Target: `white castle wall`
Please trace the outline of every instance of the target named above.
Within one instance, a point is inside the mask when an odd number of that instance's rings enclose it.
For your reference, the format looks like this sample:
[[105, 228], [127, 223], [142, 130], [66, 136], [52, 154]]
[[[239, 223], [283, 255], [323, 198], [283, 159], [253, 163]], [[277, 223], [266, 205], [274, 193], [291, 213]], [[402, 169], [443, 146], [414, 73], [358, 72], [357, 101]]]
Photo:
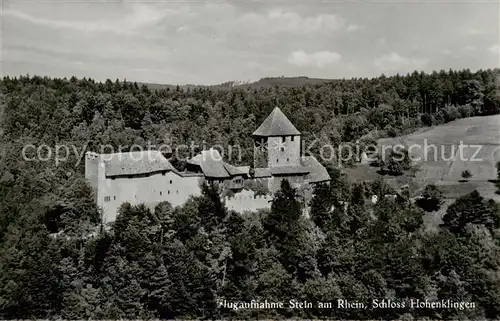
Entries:
[[[106, 178], [104, 183], [100, 187], [100, 195], [102, 203], [103, 213], [105, 213], [105, 221], [110, 222], [115, 220], [117, 210], [122, 203], [128, 202], [134, 205], [144, 203], [152, 208], [161, 201], [169, 201], [174, 207], [179, 206], [184, 204], [190, 196], [197, 196], [201, 194], [199, 177], [183, 177], [173, 172], [168, 172], [163, 175], [160, 173], [155, 173], [148, 177], [118, 178], [114, 179]], [[104, 201], [106, 196], [111, 197], [109, 202]]]
[[[292, 140], [292, 136], [286, 136], [283, 143], [281, 135], [276, 137], [267, 137], [268, 155], [268, 167], [277, 166], [300, 166], [300, 136], [293, 136], [293, 142]], [[282, 146], [283, 150], [280, 150]]]
[[266, 209], [271, 207], [272, 196], [268, 195], [255, 195], [255, 192], [248, 190], [244, 190], [238, 193], [231, 197], [225, 197], [224, 201], [228, 210], [233, 210], [240, 213], [247, 211], [256, 211], [260, 209]]
[[[199, 176], [182, 176], [174, 172], [158, 173], [153, 173], [149, 176], [141, 176], [106, 178], [104, 171], [104, 163], [102, 160], [102, 155], [98, 155], [99, 161], [95, 163], [94, 158], [94, 154], [89, 155], [88, 170], [86, 167], [86, 175], [87, 179], [97, 181], [97, 187], [96, 196], [98, 206], [102, 208], [104, 222], [110, 222], [115, 221], [118, 209], [122, 203], [127, 202], [133, 205], [143, 203], [152, 208], [161, 201], [169, 201], [174, 207], [179, 206], [184, 204], [190, 196], [196, 196], [201, 195], [200, 180], [203, 178]], [[90, 180], [90, 185], [95, 185]]]
[[98, 188], [100, 176], [99, 175], [99, 154], [91, 152], [87, 152], [85, 159], [85, 177], [89, 185], [92, 187], [94, 195], [94, 200], [97, 204], [98, 198]]

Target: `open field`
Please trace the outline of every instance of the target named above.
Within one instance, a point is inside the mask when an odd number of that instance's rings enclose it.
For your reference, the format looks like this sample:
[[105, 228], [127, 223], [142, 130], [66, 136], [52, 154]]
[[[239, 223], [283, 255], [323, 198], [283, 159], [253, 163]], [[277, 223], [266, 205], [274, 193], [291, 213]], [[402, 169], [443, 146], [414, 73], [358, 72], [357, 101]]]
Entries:
[[[496, 170], [495, 165], [500, 159], [500, 115], [493, 116], [473, 117], [458, 120], [401, 137], [380, 139], [378, 143], [380, 147], [389, 149], [398, 144], [402, 144], [408, 148], [414, 164], [418, 165], [418, 170], [413, 181], [418, 187], [414, 190], [416, 194], [428, 184], [441, 185], [446, 198], [453, 199], [477, 189], [485, 197], [500, 201], [500, 195], [495, 194], [495, 185], [490, 181], [496, 178]], [[370, 180], [377, 178], [376, 168], [371, 168], [366, 165], [360, 165], [355, 169], [345, 169], [346, 174], [355, 180], [363, 179]], [[473, 176], [467, 182], [460, 182], [462, 171], [467, 169]], [[390, 181], [394, 178], [385, 177]]]
[[[476, 189], [485, 197], [500, 200], [499, 195], [495, 194], [495, 188], [491, 180], [496, 178], [496, 170], [495, 165], [500, 159], [500, 115], [473, 117], [458, 120], [420, 132], [402, 137], [378, 140], [380, 145], [392, 145], [400, 143], [408, 147], [412, 158], [420, 166], [415, 179], [422, 186], [432, 183], [442, 186], [445, 196], [452, 199]], [[468, 182], [460, 184], [461, 174], [463, 170], [468, 170], [472, 175]]]

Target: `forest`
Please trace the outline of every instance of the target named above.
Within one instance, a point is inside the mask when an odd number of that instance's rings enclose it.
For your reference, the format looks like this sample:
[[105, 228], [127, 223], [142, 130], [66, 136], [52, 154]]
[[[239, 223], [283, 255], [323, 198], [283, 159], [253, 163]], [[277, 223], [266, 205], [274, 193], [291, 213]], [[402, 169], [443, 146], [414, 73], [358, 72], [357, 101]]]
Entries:
[[[102, 145], [117, 147], [154, 144], [184, 145], [190, 142], [242, 146], [243, 156], [233, 164], [250, 164], [254, 154], [251, 134], [276, 105], [287, 115], [308, 142], [314, 139], [334, 145], [364, 139], [401, 135], [421, 127], [445, 123], [463, 117], [500, 114], [499, 69], [445, 71], [363, 79], [332, 80], [313, 84], [217, 87], [151, 89], [128, 80], [99, 82], [89, 79], [56, 79], [36, 76], [4, 77], [0, 82], [1, 157], [0, 188], [0, 319], [55, 318], [71, 319], [224, 318], [433, 319], [500, 319], [500, 205], [474, 192], [459, 198], [448, 208], [441, 225], [431, 230], [423, 223], [424, 210], [405, 195], [385, 199], [389, 187], [382, 180], [360, 184], [350, 182], [333, 163], [325, 164], [333, 180], [314, 189], [309, 219], [302, 215], [303, 201], [285, 180], [268, 210], [241, 214], [226, 210], [215, 188], [204, 184], [202, 196], [192, 198], [180, 208], [161, 202], [153, 211], [142, 205], [123, 204], [116, 221], [109, 227], [103, 226], [89, 186], [84, 179], [84, 165], [75, 153], [64, 162], [28, 161], [22, 157], [23, 146], [64, 144], [79, 149], [99, 152]], [[368, 308], [338, 309], [307, 308], [259, 309], [230, 309], [217, 305], [222, 300], [233, 302], [267, 301], [288, 303], [291, 299], [302, 302], [336, 302], [337, 298], [367, 303]], [[373, 299], [474, 302], [475, 309], [375, 308], [370, 305]], [[374, 193], [381, 200], [375, 205], [365, 201]], [[181, 159], [175, 166], [183, 167]]]

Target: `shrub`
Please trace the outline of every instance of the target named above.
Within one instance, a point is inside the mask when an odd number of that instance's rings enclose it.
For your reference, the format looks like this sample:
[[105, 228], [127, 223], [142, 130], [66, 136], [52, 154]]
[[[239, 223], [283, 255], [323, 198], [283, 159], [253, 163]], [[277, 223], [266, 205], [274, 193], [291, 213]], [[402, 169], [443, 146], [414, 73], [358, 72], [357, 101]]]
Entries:
[[385, 160], [382, 168], [382, 172], [393, 175], [401, 175], [405, 171], [409, 170], [411, 167], [411, 161], [409, 157], [407, 149], [402, 149], [398, 152], [392, 150], [387, 161]]
[[421, 119], [422, 123], [426, 126], [431, 126], [432, 124], [432, 119], [431, 115], [427, 114], [423, 114], [422, 116], [421, 114]]
[[422, 194], [422, 198], [417, 201], [417, 205], [423, 209], [428, 212], [435, 211], [439, 210], [443, 202], [443, 193], [441, 189], [435, 185], [431, 184], [426, 186]]
[[461, 176], [465, 182], [466, 181], [471, 177], [472, 177], [472, 174], [467, 170], [463, 170], [465, 171], [462, 171]]

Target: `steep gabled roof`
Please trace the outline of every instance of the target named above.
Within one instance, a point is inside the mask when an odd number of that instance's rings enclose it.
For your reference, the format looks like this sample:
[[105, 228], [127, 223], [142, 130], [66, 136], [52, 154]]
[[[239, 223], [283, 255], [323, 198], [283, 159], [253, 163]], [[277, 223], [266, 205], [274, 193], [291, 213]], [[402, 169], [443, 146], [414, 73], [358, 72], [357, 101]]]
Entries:
[[237, 166], [236, 169], [248, 176], [250, 171], [250, 166]]
[[255, 168], [254, 171], [254, 177], [257, 178], [261, 178], [272, 177], [271, 172], [269, 168]]
[[107, 177], [127, 175], [135, 175], [142, 174], [165, 171], [172, 171], [177, 172], [167, 159], [159, 151], [147, 150], [148, 151], [129, 152], [125, 152], [109, 154], [101, 154], [101, 157], [105, 165], [105, 176]]
[[200, 166], [202, 171], [205, 176], [213, 178], [228, 178], [230, 177], [229, 173], [225, 170], [224, 164], [220, 155], [218, 151], [214, 149], [205, 150], [188, 161], [191, 164]]
[[246, 176], [247, 174], [239, 168], [224, 162], [223, 165], [226, 170], [229, 174], [231, 176]]
[[273, 136], [283, 136], [300, 135], [300, 133], [290, 121], [277, 106], [271, 113], [264, 121], [261, 125], [253, 134], [255, 136], [262, 136], [266, 137]]
[[242, 170], [234, 166], [224, 162], [218, 151], [215, 149], [211, 149], [209, 150], [205, 150], [195, 156], [187, 161], [190, 164], [198, 166], [202, 169], [201, 170], [206, 177], [215, 178], [229, 178], [235, 176], [244, 176], [248, 174]]
[[318, 162], [316, 158], [312, 156], [304, 156], [302, 162], [304, 167], [306, 167], [309, 171], [307, 178], [311, 183], [316, 183], [328, 181], [331, 179], [326, 169], [322, 164]]
[[309, 173], [309, 169], [305, 167], [301, 166], [274, 166], [270, 168], [270, 171], [273, 176], [278, 175], [304, 175]]

